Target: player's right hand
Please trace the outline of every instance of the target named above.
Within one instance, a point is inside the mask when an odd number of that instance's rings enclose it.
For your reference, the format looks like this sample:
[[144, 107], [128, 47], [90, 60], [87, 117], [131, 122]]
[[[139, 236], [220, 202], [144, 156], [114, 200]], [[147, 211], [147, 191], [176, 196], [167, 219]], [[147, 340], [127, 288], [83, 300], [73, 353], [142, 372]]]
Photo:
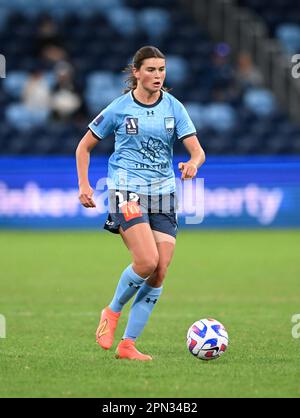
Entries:
[[79, 192], [79, 198], [80, 202], [84, 207], [89, 208], [94, 208], [97, 206], [92, 198], [94, 191], [89, 184], [88, 186], [84, 186], [80, 187]]
[[191, 162], [192, 161], [188, 161], [186, 162], [181, 162], [178, 164], [178, 168], [181, 172], [182, 173], [181, 178], [181, 180], [185, 180], [194, 178], [196, 176], [197, 172], [197, 165]]

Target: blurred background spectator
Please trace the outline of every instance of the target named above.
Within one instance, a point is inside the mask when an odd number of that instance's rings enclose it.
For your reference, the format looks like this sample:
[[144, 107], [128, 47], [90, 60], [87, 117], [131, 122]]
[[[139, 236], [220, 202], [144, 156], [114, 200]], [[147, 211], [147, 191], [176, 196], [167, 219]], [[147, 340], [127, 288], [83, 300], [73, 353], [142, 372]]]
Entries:
[[243, 88], [258, 86], [262, 86], [264, 82], [262, 73], [258, 69], [254, 64], [251, 57], [250, 53], [246, 52], [247, 51], [243, 51], [238, 55], [237, 70], [237, 81], [241, 84]]
[[56, 23], [53, 18], [47, 15], [41, 17], [37, 30], [36, 39], [36, 56], [42, 61], [45, 66], [49, 66], [51, 69], [51, 65], [55, 63], [67, 59], [67, 54], [65, 50], [63, 40], [58, 27]]
[[33, 111], [43, 109], [49, 111], [51, 104], [50, 93], [50, 89], [48, 84], [45, 78], [43, 70], [37, 68], [31, 72], [25, 82], [24, 87], [22, 94], [23, 102], [25, 106]]
[[55, 120], [66, 122], [86, 117], [85, 112], [85, 108], [82, 95], [77, 86], [74, 77], [74, 71], [72, 67], [69, 63], [63, 61], [58, 63], [57, 63], [54, 69], [55, 77], [56, 81], [52, 89], [51, 105], [52, 115]]

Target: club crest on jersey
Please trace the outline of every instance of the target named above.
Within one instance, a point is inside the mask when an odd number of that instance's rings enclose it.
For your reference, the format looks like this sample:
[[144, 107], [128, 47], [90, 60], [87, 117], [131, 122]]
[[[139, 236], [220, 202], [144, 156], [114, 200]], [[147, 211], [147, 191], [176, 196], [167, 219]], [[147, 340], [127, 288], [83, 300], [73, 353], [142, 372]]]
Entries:
[[164, 146], [162, 142], [160, 140], [150, 137], [147, 142], [143, 141], [141, 141], [142, 148], [139, 150], [143, 155], [143, 159], [148, 159], [152, 162], [154, 163], [156, 158], [160, 158], [160, 152], [163, 150]]
[[173, 117], [166, 117], [165, 120], [165, 127], [168, 133], [172, 133], [174, 131], [175, 123], [175, 118]]
[[126, 119], [126, 134], [131, 135], [137, 135], [138, 133], [138, 118], [128, 117]]

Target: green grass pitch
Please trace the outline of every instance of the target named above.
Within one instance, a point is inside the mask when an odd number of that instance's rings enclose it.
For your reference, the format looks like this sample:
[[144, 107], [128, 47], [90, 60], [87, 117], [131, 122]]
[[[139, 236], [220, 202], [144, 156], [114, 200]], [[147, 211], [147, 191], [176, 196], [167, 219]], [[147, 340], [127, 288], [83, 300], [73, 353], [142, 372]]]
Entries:
[[[121, 271], [130, 263], [130, 255], [119, 237], [105, 232], [0, 232], [1, 257], [0, 312], [6, 319], [6, 338], [0, 338], [0, 397], [159, 397], [300, 397], [300, 340], [292, 337], [292, 316], [300, 311], [300, 270], [299, 255], [300, 231], [212, 231], [180, 232], [174, 258], [166, 279], [162, 296], [137, 344], [137, 348], [154, 356], [154, 362], [143, 363], [118, 360], [114, 358], [115, 347], [124, 330], [130, 305], [125, 308], [117, 330], [115, 344], [111, 350], [105, 352], [96, 344], [94, 336], [101, 308], [110, 301]], [[195, 321], [204, 317], [213, 317], [226, 325], [230, 341], [228, 349], [221, 359], [208, 362], [197, 360], [187, 350], [185, 341], [187, 329]]]

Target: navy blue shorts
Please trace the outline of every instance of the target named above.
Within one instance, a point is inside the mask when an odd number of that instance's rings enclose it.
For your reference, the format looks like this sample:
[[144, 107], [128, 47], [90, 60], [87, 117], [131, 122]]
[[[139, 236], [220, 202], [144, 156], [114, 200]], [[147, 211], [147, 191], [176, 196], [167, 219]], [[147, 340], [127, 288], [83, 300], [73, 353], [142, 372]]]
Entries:
[[176, 237], [178, 225], [176, 211], [176, 198], [175, 193], [164, 195], [151, 196], [139, 194], [135, 192], [120, 190], [109, 190], [109, 205], [110, 209], [109, 214], [104, 226], [105, 229], [113, 233], [119, 233], [120, 225], [124, 231], [125, 231], [132, 226], [141, 223], [148, 223], [153, 230], [165, 233], [170, 235]]

